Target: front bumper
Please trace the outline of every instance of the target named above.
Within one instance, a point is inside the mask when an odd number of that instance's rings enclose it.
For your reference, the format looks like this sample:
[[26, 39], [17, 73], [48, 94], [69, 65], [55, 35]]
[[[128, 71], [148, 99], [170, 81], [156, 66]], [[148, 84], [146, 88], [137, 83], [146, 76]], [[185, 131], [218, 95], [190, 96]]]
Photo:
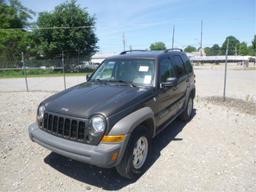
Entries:
[[[38, 127], [37, 123], [34, 123], [29, 126], [28, 132], [29, 130], [29, 136], [31, 140], [52, 151], [69, 158], [90, 164], [95, 165], [99, 167], [110, 168], [116, 166], [120, 161], [121, 156], [125, 147], [124, 143], [101, 143], [98, 145], [90, 145], [73, 141], [67, 140], [50, 134], [42, 130]], [[112, 154], [117, 152], [119, 153], [118, 160], [112, 160]]]

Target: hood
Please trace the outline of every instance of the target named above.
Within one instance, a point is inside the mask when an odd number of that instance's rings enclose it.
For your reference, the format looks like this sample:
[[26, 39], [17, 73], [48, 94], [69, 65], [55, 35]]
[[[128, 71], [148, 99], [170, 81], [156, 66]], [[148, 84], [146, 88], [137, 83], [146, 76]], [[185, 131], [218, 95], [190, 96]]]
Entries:
[[50, 97], [43, 102], [46, 106], [46, 110], [50, 112], [58, 113], [71, 116], [83, 118], [88, 118], [95, 114], [102, 114], [106, 116], [109, 116], [131, 105], [139, 103], [146, 98], [152, 94], [153, 88], [149, 88], [131, 87], [127, 85], [121, 85], [115, 84], [105, 83], [87, 82], [68, 89]]

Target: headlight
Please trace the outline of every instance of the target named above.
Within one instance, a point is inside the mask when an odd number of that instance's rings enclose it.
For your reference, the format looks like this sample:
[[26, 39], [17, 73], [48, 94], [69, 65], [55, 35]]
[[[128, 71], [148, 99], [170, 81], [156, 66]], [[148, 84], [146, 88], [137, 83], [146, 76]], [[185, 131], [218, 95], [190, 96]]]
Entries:
[[43, 105], [41, 105], [40, 107], [39, 105], [37, 117], [39, 121], [40, 120], [41, 121], [43, 119], [45, 110], [45, 106]]
[[100, 116], [95, 116], [91, 118], [91, 121], [90, 126], [91, 124], [90, 134], [95, 135], [100, 134], [104, 132], [106, 127], [106, 121], [104, 117]]

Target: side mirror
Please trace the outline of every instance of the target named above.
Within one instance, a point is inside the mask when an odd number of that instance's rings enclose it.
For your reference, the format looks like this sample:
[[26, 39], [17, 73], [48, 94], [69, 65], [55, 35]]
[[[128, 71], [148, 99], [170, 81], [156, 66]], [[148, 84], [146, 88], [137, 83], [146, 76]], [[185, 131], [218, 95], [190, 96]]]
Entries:
[[162, 82], [160, 85], [161, 88], [168, 88], [175, 87], [177, 84], [178, 79], [175, 77], [171, 77], [173, 78], [169, 78], [165, 81], [167, 82]]

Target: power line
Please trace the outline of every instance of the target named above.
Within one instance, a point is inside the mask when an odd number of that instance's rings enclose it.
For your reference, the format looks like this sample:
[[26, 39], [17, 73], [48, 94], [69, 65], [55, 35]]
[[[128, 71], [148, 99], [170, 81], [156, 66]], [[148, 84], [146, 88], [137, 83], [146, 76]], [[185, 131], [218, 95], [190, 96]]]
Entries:
[[36, 27], [20, 28], [0, 28], [0, 30], [45, 30], [54, 29], [52, 30], [57, 29], [76, 29], [91, 28], [96, 28], [93, 26], [72, 26], [74, 27], [70, 26], [63, 26], [59, 27], [56, 26], [52, 27]]

